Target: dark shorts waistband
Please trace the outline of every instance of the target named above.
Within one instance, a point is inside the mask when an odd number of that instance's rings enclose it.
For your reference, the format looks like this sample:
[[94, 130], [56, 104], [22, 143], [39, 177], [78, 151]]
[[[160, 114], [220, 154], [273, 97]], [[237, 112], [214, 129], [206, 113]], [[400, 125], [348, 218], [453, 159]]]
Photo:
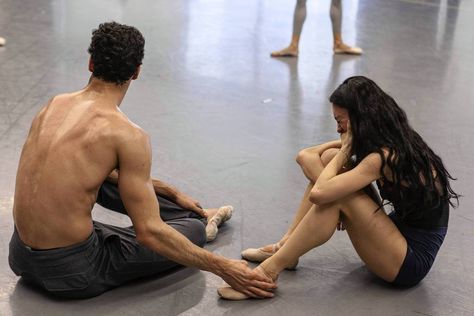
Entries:
[[15, 251], [18, 251], [35, 259], [41, 260], [43, 258], [50, 260], [57, 260], [84, 252], [89, 250], [98, 244], [97, 236], [93, 230], [89, 237], [85, 240], [76, 244], [65, 247], [62, 247], [50, 249], [39, 249], [39, 250], [32, 248], [24, 243], [20, 238], [18, 233], [16, 227], [15, 228], [12, 237], [11, 243]]

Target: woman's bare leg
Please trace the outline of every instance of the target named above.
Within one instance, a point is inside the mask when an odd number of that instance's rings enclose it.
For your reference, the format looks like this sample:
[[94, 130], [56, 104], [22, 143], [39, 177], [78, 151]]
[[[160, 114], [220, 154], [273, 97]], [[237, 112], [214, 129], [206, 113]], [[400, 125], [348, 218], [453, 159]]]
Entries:
[[[367, 195], [361, 191], [352, 194], [342, 200], [324, 205], [314, 205], [307, 213], [282, 247], [272, 256], [263, 262], [255, 271], [271, 277], [276, 280], [280, 272], [291, 263], [310, 250], [323, 244], [334, 234], [341, 212], [344, 216], [344, 224], [353, 245], [360, 257], [371, 271], [383, 279], [389, 282], [393, 281], [396, 277], [404, 260], [407, 249], [407, 244], [405, 239], [391, 220], [382, 210], [375, 211], [379, 206]], [[230, 299], [245, 299], [244, 295], [230, 288], [218, 289], [222, 297]]]
[[340, 213], [343, 213], [344, 223], [354, 248], [370, 270], [386, 281], [392, 282], [397, 275], [405, 257], [407, 249], [406, 240], [392, 221], [382, 210], [375, 211], [379, 206], [367, 195], [361, 190], [338, 202], [320, 206], [316, 205], [310, 210], [278, 252], [261, 264], [262, 268], [268, 273], [275, 276], [282, 271], [287, 263], [295, 260], [308, 251], [326, 242], [334, 233]]
[[[337, 153], [338, 149], [332, 148], [324, 151], [320, 158], [315, 152], [315, 147], [311, 147], [300, 151], [296, 159], [306, 177], [310, 181], [304, 193], [301, 201], [294, 218], [287, 231], [279, 241], [277, 248], [281, 247], [298, 225], [303, 218], [313, 205], [309, 199], [309, 195], [312, 188], [322, 170]], [[275, 247], [272, 243], [260, 249], [266, 252], [272, 252]]]
[[304, 193], [302, 200], [295, 216], [286, 234], [285, 234], [280, 242], [282, 245], [295, 229], [299, 223], [314, 204], [309, 199], [310, 192], [323, 168], [334, 158], [338, 151], [335, 147], [324, 151], [320, 159], [311, 148], [307, 148], [298, 154], [297, 161], [306, 177], [310, 181]]
[[270, 258], [261, 263], [261, 267], [275, 279], [278, 275], [286, 266], [290, 262], [294, 262], [288, 260], [297, 260], [301, 256], [310, 250], [326, 242], [333, 234], [336, 228], [339, 218], [339, 212], [338, 205], [333, 203], [322, 207], [313, 205], [283, 246]]

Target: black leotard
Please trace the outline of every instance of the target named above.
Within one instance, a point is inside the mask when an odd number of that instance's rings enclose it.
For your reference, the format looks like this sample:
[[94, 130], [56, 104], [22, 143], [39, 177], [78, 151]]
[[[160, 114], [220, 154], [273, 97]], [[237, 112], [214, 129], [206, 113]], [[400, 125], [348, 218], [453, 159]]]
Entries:
[[[382, 181], [377, 180], [377, 185], [382, 199], [390, 201], [393, 204], [395, 212], [394, 216], [400, 220], [403, 223], [407, 225], [419, 228], [429, 229], [448, 226], [449, 214], [449, 203], [447, 199], [441, 198], [440, 203], [435, 208], [422, 212], [421, 217], [419, 212], [411, 213], [407, 214], [403, 219], [400, 211], [402, 203], [400, 192], [394, 189], [393, 183], [383, 177]], [[416, 192], [402, 186], [403, 194], [403, 199], [406, 201], [413, 201], [413, 203], [409, 203], [409, 208], [419, 207], [421, 203], [417, 203], [420, 197], [416, 196]]]

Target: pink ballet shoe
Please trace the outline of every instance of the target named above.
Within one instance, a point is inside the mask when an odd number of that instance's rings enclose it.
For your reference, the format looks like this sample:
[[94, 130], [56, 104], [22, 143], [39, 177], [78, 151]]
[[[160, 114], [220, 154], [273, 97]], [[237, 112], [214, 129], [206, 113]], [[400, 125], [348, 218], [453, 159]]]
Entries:
[[249, 299], [250, 297], [242, 293], [235, 290], [226, 283], [224, 283], [224, 286], [217, 289], [217, 292], [220, 297], [227, 300], [237, 301]]
[[206, 227], [206, 236], [207, 242], [213, 241], [217, 236], [218, 231], [218, 227], [228, 220], [232, 217], [233, 209], [233, 207], [229, 205], [225, 206], [220, 207], [216, 214], [210, 219], [209, 218], [208, 223]]
[[[224, 283], [224, 286], [217, 289], [217, 292], [220, 297], [227, 300], [237, 301], [249, 299], [252, 298], [236, 290], [231, 287], [226, 283]], [[271, 276], [263, 269], [264, 268], [260, 266], [255, 269], [260, 269], [263, 273], [269, 277]], [[277, 275], [273, 280], [274, 280], [275, 282], [278, 277]]]
[[357, 47], [353, 47], [343, 44], [336, 46], [333, 48], [334, 54], [342, 54], [357, 55], [361, 55], [363, 52], [361, 48]]
[[[269, 258], [274, 254], [277, 252], [280, 247], [280, 243], [276, 243], [272, 245], [272, 250], [271, 252], [263, 251], [262, 248], [249, 248], [241, 252], [241, 257], [249, 261], [256, 262], [262, 262]], [[295, 270], [299, 261], [298, 258], [295, 262], [286, 267], [287, 270]]]
[[283, 49], [278, 51], [275, 51], [270, 54], [272, 58], [273, 57], [298, 57], [298, 49], [296, 49], [291, 47], [287, 47]]

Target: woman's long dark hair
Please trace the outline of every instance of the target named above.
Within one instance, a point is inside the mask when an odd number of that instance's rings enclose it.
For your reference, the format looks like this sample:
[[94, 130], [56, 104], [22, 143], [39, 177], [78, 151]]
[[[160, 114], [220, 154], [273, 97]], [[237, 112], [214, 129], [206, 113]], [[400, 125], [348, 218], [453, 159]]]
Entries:
[[[376, 152], [381, 156], [383, 163], [380, 171], [383, 176], [385, 165], [391, 170], [392, 176], [393, 189], [396, 190], [402, 204], [400, 210], [402, 217], [409, 216], [421, 217], [425, 211], [437, 207], [442, 200], [447, 200], [453, 207], [458, 205], [458, 196], [450, 186], [449, 180], [455, 180], [445, 168], [440, 157], [433, 152], [421, 137], [409, 124], [406, 114], [389, 95], [384, 92], [374, 81], [362, 76], [355, 76], [347, 79], [333, 92], [329, 99], [331, 103], [348, 111], [352, 133], [352, 153], [356, 158], [356, 164], [360, 163], [368, 154]], [[383, 149], [388, 150], [388, 155], [385, 159]], [[436, 182], [440, 184], [441, 190], [437, 189]]]

